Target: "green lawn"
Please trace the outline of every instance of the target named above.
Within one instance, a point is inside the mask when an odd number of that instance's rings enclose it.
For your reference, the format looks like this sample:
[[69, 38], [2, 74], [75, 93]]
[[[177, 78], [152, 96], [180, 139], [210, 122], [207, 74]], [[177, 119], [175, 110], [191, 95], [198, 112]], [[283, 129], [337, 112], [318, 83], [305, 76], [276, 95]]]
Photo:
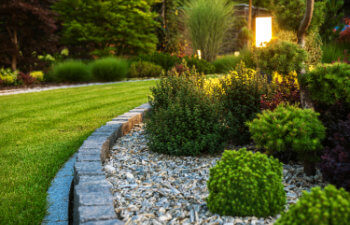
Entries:
[[46, 207], [46, 193], [51, 181], [60, 168], [79, 147], [82, 143], [94, 130], [113, 118], [147, 101], [150, 93], [150, 87], [155, 85], [155, 80], [88, 87], [65, 89], [7, 96], [0, 96], [0, 208], [0, 224], [40, 224], [45, 215]]

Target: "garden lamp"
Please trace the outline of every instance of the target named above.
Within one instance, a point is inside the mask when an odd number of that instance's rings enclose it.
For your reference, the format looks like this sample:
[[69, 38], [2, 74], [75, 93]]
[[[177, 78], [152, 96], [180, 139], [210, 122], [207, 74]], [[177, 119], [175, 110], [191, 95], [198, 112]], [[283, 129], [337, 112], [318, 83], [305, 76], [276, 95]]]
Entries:
[[256, 17], [256, 47], [265, 47], [267, 43], [271, 41], [272, 37], [272, 17]]

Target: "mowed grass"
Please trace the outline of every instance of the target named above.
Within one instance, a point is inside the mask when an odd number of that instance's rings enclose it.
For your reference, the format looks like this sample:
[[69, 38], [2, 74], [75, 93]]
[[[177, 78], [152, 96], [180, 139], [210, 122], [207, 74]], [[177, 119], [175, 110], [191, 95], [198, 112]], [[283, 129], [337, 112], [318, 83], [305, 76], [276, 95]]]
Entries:
[[46, 193], [51, 181], [60, 168], [79, 147], [83, 142], [94, 130], [113, 118], [146, 102], [150, 93], [150, 87], [154, 86], [157, 81], [142, 81], [98, 86], [64, 89], [35, 93], [6, 96], [0, 96], [0, 208], [0, 224], [41, 224], [46, 212]]

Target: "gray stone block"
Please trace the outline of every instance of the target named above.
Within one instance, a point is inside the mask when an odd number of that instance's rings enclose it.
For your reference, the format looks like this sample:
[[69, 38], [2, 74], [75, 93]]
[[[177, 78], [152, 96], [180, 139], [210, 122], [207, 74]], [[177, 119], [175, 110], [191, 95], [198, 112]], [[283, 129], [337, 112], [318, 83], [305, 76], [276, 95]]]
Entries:
[[112, 185], [105, 180], [99, 180], [101, 181], [87, 182], [81, 182], [80, 180], [80, 183], [74, 187], [74, 193], [77, 195], [86, 194], [101, 193], [99, 194], [106, 193], [111, 194], [111, 191]]
[[125, 223], [119, 220], [115, 219], [113, 220], [109, 220], [93, 221], [81, 224], [84, 225], [122, 225]]
[[101, 150], [101, 148], [92, 148], [84, 147], [80, 147], [77, 153], [79, 154], [90, 155], [100, 154]]
[[83, 162], [76, 162], [75, 166], [74, 167], [74, 173], [75, 177], [80, 176], [89, 175], [91, 176], [104, 175], [104, 171], [103, 173], [102, 168], [101, 162], [87, 162], [89, 163]]
[[100, 154], [90, 154], [78, 153], [77, 156], [76, 161], [79, 162], [84, 162], [84, 161], [88, 162], [97, 161], [101, 163], [101, 158]]
[[136, 107], [136, 109], [151, 109], [151, 107], [149, 103], [145, 103], [145, 104], [140, 105], [142, 106]]
[[80, 194], [79, 191], [75, 194], [76, 201], [79, 202], [79, 206], [90, 206], [109, 205], [113, 205], [113, 198], [111, 194], [112, 193], [100, 193], [102, 192], [96, 193], [90, 193], [80, 192]]
[[78, 223], [74, 222], [74, 224], [78, 224], [95, 221], [104, 220], [110, 220], [117, 219], [116, 213], [115, 213], [113, 205], [109, 205], [111, 206], [82, 206], [78, 207], [75, 220], [79, 221]]

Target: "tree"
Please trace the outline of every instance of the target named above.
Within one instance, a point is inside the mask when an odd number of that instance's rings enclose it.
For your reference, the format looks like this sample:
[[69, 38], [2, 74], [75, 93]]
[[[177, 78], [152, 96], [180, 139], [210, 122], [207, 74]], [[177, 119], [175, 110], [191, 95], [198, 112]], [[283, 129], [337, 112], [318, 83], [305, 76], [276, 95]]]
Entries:
[[[342, 24], [344, 16], [344, 14], [342, 11], [342, 9], [344, 5], [344, 1], [342, 0], [325, 0], [326, 4], [326, 16], [325, 16], [327, 19], [321, 27], [320, 29], [320, 33], [324, 42], [329, 42], [339, 37], [339, 34], [343, 27]], [[337, 25], [339, 27], [335, 33], [334, 29]]]
[[56, 29], [54, 14], [50, 9], [53, 0], [33, 0], [29, 1], [23, 0], [9, 0], [0, 2], [0, 61], [3, 65], [11, 66], [12, 70], [16, 70], [19, 64], [21, 64], [21, 69], [25, 70], [29, 70], [37, 60], [35, 53], [39, 53], [48, 52], [54, 49], [55, 38], [54, 33]]
[[158, 23], [153, 19], [157, 16], [151, 12], [151, 3], [154, 1], [138, 0], [131, 1], [117, 0], [106, 0], [102, 1], [90, 0], [60, 0], [54, 6], [54, 10], [59, 14], [59, 18], [62, 22], [62, 43], [70, 47], [72, 52], [76, 54], [87, 52], [93, 55], [108, 55], [112, 54], [121, 55], [130, 55], [150, 52], [154, 50], [158, 41], [154, 31]]

